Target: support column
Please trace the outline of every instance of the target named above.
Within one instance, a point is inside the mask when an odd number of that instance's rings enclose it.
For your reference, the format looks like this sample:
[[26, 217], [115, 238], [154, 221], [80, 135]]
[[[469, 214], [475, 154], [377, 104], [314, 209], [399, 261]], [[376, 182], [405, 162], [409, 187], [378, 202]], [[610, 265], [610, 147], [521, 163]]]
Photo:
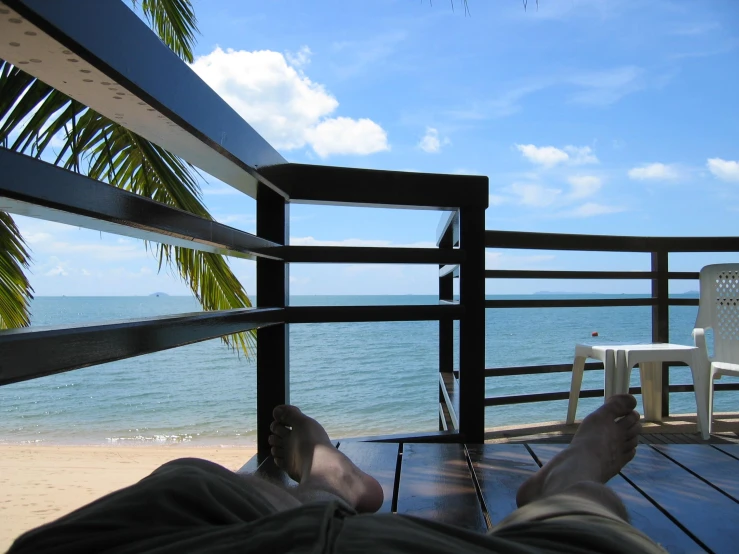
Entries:
[[[258, 456], [260, 462], [270, 454], [268, 441], [273, 408], [280, 404], [289, 403], [289, 328], [286, 324], [257, 329], [257, 434]], [[260, 183], [257, 193], [257, 236], [284, 245], [289, 242], [289, 205], [282, 196]], [[259, 257], [257, 261], [257, 307], [286, 307], [289, 302], [289, 273], [288, 264], [281, 261], [269, 260]]]

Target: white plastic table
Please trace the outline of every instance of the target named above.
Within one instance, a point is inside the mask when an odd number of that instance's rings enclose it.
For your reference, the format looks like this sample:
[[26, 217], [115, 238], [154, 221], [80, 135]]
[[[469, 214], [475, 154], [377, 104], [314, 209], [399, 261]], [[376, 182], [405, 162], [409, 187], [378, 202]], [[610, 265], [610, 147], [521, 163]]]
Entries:
[[[658, 343], [653, 344], [611, 345], [596, 345], [576, 344], [567, 418], [567, 423], [572, 424], [574, 420], [581, 387], [585, 361], [589, 358], [603, 361], [605, 370], [605, 400], [613, 395], [627, 393], [629, 389], [631, 370], [635, 365], [639, 364], [645, 420], [658, 422], [662, 420], [662, 377], [660, 367], [661, 362], [683, 362], [689, 366], [695, 377], [695, 373], [703, 370], [699, 348], [692, 346]], [[699, 421], [700, 429], [707, 429], [708, 422]]]

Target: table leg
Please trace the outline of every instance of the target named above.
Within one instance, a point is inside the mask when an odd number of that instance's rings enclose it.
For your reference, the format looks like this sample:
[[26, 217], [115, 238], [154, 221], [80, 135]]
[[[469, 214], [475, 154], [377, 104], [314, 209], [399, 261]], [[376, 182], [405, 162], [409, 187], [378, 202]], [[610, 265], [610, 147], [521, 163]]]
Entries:
[[662, 422], [662, 385], [661, 362], [644, 362], [639, 364], [641, 381], [642, 397], [644, 409], [644, 416], [647, 421]]
[[616, 358], [616, 355], [613, 350], [607, 350], [605, 355], [604, 364], [604, 401], [617, 393], [618, 379], [618, 366]]
[[574, 423], [579, 396], [581, 388], [586, 358], [576, 356], [573, 363], [572, 377], [568, 408], [566, 423], [570, 424]]

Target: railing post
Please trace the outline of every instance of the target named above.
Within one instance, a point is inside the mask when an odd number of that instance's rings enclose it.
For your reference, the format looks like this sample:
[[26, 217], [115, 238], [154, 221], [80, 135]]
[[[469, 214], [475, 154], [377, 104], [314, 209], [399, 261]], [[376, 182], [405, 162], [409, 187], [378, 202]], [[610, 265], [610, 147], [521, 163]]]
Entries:
[[[669, 289], [668, 266], [668, 251], [659, 250], [651, 253], [651, 270], [654, 274], [652, 281], [652, 298], [656, 299], [652, 307], [652, 342], [659, 343], [669, 343]], [[662, 380], [662, 417], [669, 416], [670, 411], [669, 404], [669, 365], [663, 362], [661, 366]]]
[[[270, 454], [270, 448], [268, 441], [273, 408], [278, 405], [289, 402], [289, 329], [286, 323], [257, 330], [257, 435], [258, 457], [260, 462]], [[257, 236], [284, 245], [289, 242], [289, 205], [284, 198], [264, 185], [260, 184], [257, 191]], [[259, 257], [257, 261], [257, 306], [262, 307], [286, 307], [289, 301], [289, 273], [288, 264], [281, 261], [269, 260]]]
[[485, 420], [485, 378], [484, 374], [485, 360], [485, 206], [461, 208], [460, 213], [460, 246], [465, 253], [465, 259], [460, 266], [460, 303], [465, 308], [460, 323], [459, 355], [460, 359], [459, 400], [459, 426], [466, 442], [473, 443], [480, 443], [484, 442]]
[[[450, 319], [439, 320], [439, 372], [450, 374], [453, 372], [454, 359], [454, 321]], [[439, 277], [439, 301], [453, 301], [454, 272], [451, 272]], [[447, 250], [451, 250], [455, 245], [455, 236], [458, 231], [458, 221], [454, 221], [446, 231], [439, 242], [439, 248]], [[442, 390], [439, 390], [439, 403], [445, 403], [445, 398]], [[443, 430], [444, 426], [440, 420], [438, 429]], [[440, 264], [439, 269], [441, 270], [444, 266]], [[440, 382], [439, 387], [443, 386]], [[439, 418], [443, 417], [442, 413]]]

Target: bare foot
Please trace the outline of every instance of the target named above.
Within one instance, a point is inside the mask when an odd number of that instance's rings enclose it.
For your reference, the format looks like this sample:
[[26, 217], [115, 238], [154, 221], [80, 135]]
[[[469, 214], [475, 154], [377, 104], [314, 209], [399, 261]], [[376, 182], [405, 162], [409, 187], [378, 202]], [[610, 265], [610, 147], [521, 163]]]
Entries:
[[274, 420], [270, 427], [273, 434], [269, 437], [271, 452], [277, 466], [286, 471], [290, 477], [304, 487], [325, 491], [338, 496], [359, 512], [376, 512], [383, 503], [384, 496], [382, 488], [376, 480], [356, 467], [350, 459], [334, 447], [324, 429], [318, 422], [302, 413], [297, 407], [289, 405], [280, 405], [273, 412]]
[[610, 398], [604, 405], [584, 419], [568, 448], [558, 454], [521, 486], [517, 494], [517, 503], [520, 507], [537, 499], [559, 493], [577, 483], [587, 481], [604, 484], [619, 472], [635, 455], [641, 426], [639, 413], [635, 411], [636, 399], [630, 395], [617, 395]]

